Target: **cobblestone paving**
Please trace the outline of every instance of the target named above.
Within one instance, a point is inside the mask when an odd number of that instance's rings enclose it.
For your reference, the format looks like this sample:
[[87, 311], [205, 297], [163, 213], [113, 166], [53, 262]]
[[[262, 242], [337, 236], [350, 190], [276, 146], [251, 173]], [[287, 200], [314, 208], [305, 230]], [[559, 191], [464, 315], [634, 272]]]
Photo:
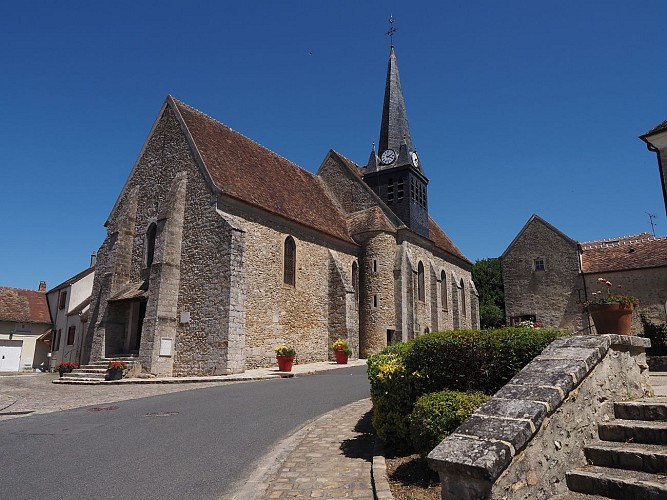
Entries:
[[166, 384], [140, 385], [129, 384], [125, 385], [95, 385], [89, 386], [53, 384], [52, 381], [58, 374], [41, 373], [37, 374], [0, 376], [0, 421], [38, 413], [46, 413], [93, 405], [102, 404], [201, 388], [220, 386], [219, 382], [211, 383]]
[[329, 499], [338, 498], [373, 499], [371, 479], [371, 467], [374, 438], [371, 425], [371, 399], [366, 399], [329, 413], [315, 421], [302, 439], [297, 442], [289, 452], [275, 475], [264, 480], [268, 486], [262, 498], [271, 499], [302, 498], [322, 498]]

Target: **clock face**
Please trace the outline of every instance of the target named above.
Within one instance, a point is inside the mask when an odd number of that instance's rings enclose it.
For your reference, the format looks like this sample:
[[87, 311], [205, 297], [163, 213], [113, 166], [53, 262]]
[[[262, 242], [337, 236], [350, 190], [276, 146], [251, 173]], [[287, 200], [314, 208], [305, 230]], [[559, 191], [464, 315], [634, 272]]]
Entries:
[[394, 162], [396, 158], [396, 154], [394, 150], [390, 149], [386, 149], [382, 154], [380, 159], [382, 163], [386, 165]]
[[414, 166], [418, 166], [419, 164], [419, 162], [418, 157], [416, 152], [412, 152], [411, 155], [411, 156], [413, 163]]

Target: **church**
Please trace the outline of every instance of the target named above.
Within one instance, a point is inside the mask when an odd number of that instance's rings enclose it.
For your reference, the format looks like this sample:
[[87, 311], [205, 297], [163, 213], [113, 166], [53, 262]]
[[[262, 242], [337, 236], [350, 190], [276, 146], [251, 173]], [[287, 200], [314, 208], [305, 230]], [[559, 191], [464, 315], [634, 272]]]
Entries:
[[299, 363], [333, 360], [332, 341], [340, 337], [347, 339], [356, 358], [376, 353], [389, 344], [437, 330], [479, 328], [479, 301], [471, 275], [472, 265], [428, 213], [428, 170], [413, 148], [394, 47], [390, 49], [378, 148], [373, 147], [368, 163], [363, 167], [330, 149], [315, 175], [172, 96], [167, 97], [105, 225], [108, 233], [98, 252], [88, 327], [83, 346], [83, 363], [116, 355], [136, 355], [144, 371], [158, 376], [213, 375], [239, 373], [247, 369], [276, 364], [273, 348], [280, 343], [295, 347]]

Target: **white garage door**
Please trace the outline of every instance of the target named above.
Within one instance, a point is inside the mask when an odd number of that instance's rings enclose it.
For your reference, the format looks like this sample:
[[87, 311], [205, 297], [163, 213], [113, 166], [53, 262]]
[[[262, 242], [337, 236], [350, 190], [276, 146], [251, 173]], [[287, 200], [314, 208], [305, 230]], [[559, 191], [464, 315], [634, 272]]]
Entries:
[[14, 372], [19, 370], [21, 353], [22, 341], [18, 341], [0, 340], [0, 370], [5, 372], [10, 371]]

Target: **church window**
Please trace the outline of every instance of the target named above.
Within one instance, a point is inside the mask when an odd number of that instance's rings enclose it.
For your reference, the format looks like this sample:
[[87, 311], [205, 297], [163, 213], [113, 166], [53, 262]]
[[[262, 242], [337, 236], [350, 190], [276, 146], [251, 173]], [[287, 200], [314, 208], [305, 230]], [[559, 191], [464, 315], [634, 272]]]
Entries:
[[376, 273], [378, 272], [378, 263], [377, 259], [373, 259], [373, 272]]
[[155, 244], [156, 240], [157, 226], [155, 223], [151, 223], [146, 234], [145, 243], [146, 244], [145, 257], [146, 267], [150, 268], [153, 262], [154, 258]]
[[463, 279], [461, 279], [460, 282], [461, 303], [461, 307], [462, 315], [463, 316], [465, 317], [466, 313], [466, 294], [465, 287]]
[[377, 295], [373, 295], [373, 308], [377, 308], [378, 306], [378, 297]]
[[418, 265], [418, 281], [417, 285], [418, 295], [418, 300], [424, 302], [425, 300], [425, 295], [424, 272], [424, 267], [422, 262], [420, 261]]
[[352, 265], [352, 281], [354, 292], [356, 302], [357, 300], [358, 302], [359, 290], [359, 274], [357, 262], [355, 261]]
[[416, 200], [416, 185], [414, 177], [412, 180], [411, 178], [411, 200]]
[[545, 266], [544, 259], [539, 257], [535, 259], [534, 260], [533, 270], [535, 271], [543, 271], [545, 270]]
[[404, 195], [404, 188], [403, 177], [399, 177], [398, 179], [397, 190], [397, 200], [399, 201], [403, 199]]
[[296, 264], [296, 247], [294, 239], [290, 236], [285, 239], [284, 246], [284, 275], [283, 280], [285, 284], [295, 286]]
[[441, 306], [444, 311], [448, 311], [448, 294], [447, 287], [446, 274], [444, 270], [441, 273]]
[[393, 179], [389, 177], [388, 181], [387, 190], [387, 199], [389, 203], [393, 202], [394, 196], [394, 186]]

